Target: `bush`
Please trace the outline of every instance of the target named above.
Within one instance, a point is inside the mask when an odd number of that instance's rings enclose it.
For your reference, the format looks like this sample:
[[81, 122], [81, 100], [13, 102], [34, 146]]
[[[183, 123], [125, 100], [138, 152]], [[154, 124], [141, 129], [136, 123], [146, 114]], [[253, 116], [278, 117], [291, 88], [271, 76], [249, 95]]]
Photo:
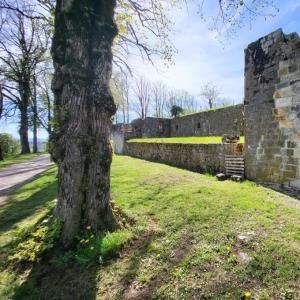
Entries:
[[20, 151], [20, 142], [11, 135], [6, 133], [1, 133], [0, 136], [0, 160], [3, 160], [9, 156], [15, 155], [19, 153]]

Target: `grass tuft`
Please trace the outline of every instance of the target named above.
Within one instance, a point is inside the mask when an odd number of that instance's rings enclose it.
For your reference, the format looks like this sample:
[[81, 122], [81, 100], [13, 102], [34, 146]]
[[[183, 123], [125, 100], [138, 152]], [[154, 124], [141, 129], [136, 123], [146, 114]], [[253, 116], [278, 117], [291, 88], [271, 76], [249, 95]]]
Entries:
[[132, 239], [133, 235], [131, 231], [127, 230], [119, 230], [111, 233], [107, 233], [103, 238], [100, 245], [100, 251], [101, 257], [105, 259], [110, 258], [116, 255], [122, 246], [131, 239]]

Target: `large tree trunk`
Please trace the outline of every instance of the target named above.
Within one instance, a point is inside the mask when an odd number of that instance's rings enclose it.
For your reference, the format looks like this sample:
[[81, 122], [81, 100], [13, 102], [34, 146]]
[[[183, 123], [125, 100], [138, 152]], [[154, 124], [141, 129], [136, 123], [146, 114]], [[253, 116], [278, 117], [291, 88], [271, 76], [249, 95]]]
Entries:
[[47, 99], [47, 130], [49, 135], [51, 135], [52, 131], [52, 127], [51, 123], [52, 121], [51, 108], [52, 110], [51, 105], [50, 97], [48, 93], [48, 91], [46, 95]]
[[1, 144], [0, 147], [0, 161], [3, 161], [4, 159], [4, 155], [3, 150]]
[[37, 101], [36, 84], [36, 80], [34, 78], [33, 82], [34, 86], [33, 87], [32, 107], [33, 113], [33, 117], [32, 121], [33, 125], [33, 153], [37, 153], [38, 151], [38, 135], [37, 137], [38, 131], [37, 133], [38, 127], [38, 120]]
[[21, 148], [21, 154], [25, 154], [30, 153], [30, 149], [28, 136], [29, 124], [28, 110], [31, 91], [30, 90], [30, 77], [25, 75], [26, 79], [24, 81], [24, 77], [20, 79], [19, 86], [19, 90], [21, 97], [21, 101], [18, 107], [20, 111], [20, 129], [19, 129]]
[[109, 87], [109, 81], [111, 74], [112, 55], [111, 50], [113, 39], [118, 32], [113, 20], [114, 14], [115, 0], [71, 0], [67, 1], [57, 0], [55, 23], [55, 31], [52, 48], [55, 71], [52, 87], [55, 95], [55, 125], [51, 140], [51, 154], [58, 166], [58, 178], [59, 183], [58, 200], [54, 215], [63, 220], [63, 228], [61, 240], [64, 246], [69, 246], [81, 227], [91, 225], [94, 231], [109, 230], [116, 228], [116, 222], [110, 204], [110, 168], [112, 157], [112, 152], [110, 140], [111, 119], [116, 109]]
[[30, 149], [28, 137], [29, 122], [28, 119], [28, 105], [25, 104], [27, 103], [22, 103], [19, 109], [20, 109], [20, 127], [19, 132], [20, 136], [21, 148], [21, 154], [25, 154], [30, 153]]
[[[3, 109], [3, 100], [2, 87], [0, 83], [0, 118], [1, 120]], [[3, 161], [4, 160], [4, 156], [1, 144], [0, 147], [0, 161]]]

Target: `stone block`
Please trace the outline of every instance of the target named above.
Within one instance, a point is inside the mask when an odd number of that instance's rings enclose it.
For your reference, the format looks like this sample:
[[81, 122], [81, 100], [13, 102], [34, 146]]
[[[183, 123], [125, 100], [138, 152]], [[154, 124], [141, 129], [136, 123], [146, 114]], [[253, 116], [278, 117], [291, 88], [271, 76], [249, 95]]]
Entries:
[[296, 179], [298, 180], [291, 180], [289, 183], [290, 186], [296, 189], [300, 189], [300, 179]]
[[283, 96], [282, 92], [279, 90], [275, 90], [273, 97], [275, 99], [282, 98]]
[[287, 75], [289, 73], [289, 69], [288, 66], [283, 66], [285, 67], [280, 67], [278, 71], [278, 75], [279, 77], [285, 75]]
[[216, 175], [217, 180], [219, 181], [223, 181], [227, 179], [226, 175], [222, 173], [220, 173]]
[[279, 127], [280, 129], [284, 129], [293, 128], [293, 121], [283, 119], [279, 121]]
[[294, 148], [294, 151], [293, 156], [296, 158], [300, 158], [300, 148]]

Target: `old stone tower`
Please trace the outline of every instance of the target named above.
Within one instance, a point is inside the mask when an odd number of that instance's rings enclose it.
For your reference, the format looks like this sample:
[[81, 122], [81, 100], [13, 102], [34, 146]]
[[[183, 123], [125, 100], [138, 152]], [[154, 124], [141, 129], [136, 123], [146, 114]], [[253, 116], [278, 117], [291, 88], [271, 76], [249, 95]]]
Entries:
[[298, 34], [294, 33], [286, 35], [280, 29], [268, 35], [249, 45], [245, 52], [245, 138], [246, 144], [245, 150], [246, 178], [276, 183], [300, 189], [300, 40]]

